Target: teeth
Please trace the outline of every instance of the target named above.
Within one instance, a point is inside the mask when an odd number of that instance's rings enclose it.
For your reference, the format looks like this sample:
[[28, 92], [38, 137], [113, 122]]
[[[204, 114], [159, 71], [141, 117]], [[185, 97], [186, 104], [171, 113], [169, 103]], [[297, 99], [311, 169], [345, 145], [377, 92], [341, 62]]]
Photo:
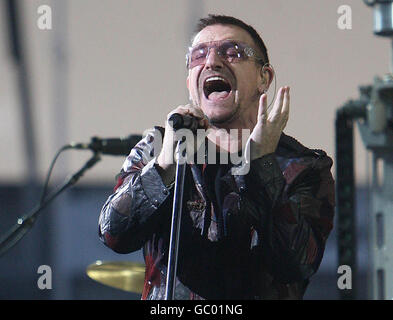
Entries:
[[211, 77], [206, 80], [206, 82], [220, 80], [226, 82], [227, 82], [226, 80], [221, 77], [217, 76], [213, 76], [215, 77]]

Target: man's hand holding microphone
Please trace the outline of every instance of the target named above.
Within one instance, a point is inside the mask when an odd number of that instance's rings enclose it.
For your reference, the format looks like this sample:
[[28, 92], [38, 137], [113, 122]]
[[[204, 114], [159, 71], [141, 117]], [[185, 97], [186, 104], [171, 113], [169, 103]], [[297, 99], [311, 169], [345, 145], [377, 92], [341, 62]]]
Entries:
[[[179, 106], [168, 114], [165, 126], [165, 134], [163, 139], [163, 143], [161, 151], [157, 158], [156, 165], [157, 163], [158, 170], [163, 180], [164, 184], [169, 185], [175, 180], [176, 162], [174, 158], [174, 153], [178, 140], [176, 137], [176, 130], [181, 129], [188, 129], [193, 132], [194, 138], [193, 142], [197, 142], [196, 133], [196, 129], [208, 129], [209, 123], [202, 111], [188, 104]], [[191, 148], [187, 148], [187, 150], [192, 150], [197, 151], [196, 144]]]

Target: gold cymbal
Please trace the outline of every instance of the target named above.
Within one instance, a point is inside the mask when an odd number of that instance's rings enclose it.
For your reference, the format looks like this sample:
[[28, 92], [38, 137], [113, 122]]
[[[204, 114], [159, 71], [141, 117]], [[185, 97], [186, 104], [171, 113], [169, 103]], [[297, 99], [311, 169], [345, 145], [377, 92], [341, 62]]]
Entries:
[[119, 289], [130, 292], [142, 293], [144, 282], [145, 270], [145, 266], [143, 263], [129, 262], [105, 262], [98, 260], [93, 264], [89, 265], [86, 270], [87, 275], [94, 280], [103, 284]]

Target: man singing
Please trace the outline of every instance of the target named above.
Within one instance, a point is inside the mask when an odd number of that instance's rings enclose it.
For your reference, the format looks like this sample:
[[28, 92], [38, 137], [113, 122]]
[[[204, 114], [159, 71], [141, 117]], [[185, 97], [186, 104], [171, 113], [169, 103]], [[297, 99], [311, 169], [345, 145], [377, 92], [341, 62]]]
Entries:
[[[142, 248], [146, 266], [145, 281], [141, 299], [165, 299], [169, 240], [176, 164], [173, 154], [176, 144], [176, 133], [168, 120], [174, 114], [192, 118], [199, 128], [208, 132], [202, 145], [213, 144], [215, 148], [205, 148], [205, 162], [189, 161], [186, 168], [176, 282], [175, 299], [302, 299], [310, 278], [317, 271], [323, 256], [326, 240], [333, 226], [334, 206], [334, 183], [331, 173], [332, 161], [323, 150], [311, 150], [283, 132], [289, 117], [290, 87], [281, 87], [269, 112], [266, 92], [273, 80], [274, 71], [270, 64], [265, 44], [254, 28], [233, 17], [216, 15], [210, 15], [200, 20], [187, 55], [187, 82], [191, 103], [174, 109], [167, 117], [165, 128], [155, 127], [131, 151], [120, 172], [114, 194], [106, 201], [99, 219], [99, 237], [109, 247], [118, 253], [128, 253]], [[240, 164], [231, 161], [233, 153], [248, 159]], [[248, 168], [244, 172], [232, 170], [248, 163]], [[216, 155], [215, 162], [207, 161], [212, 153]], [[244, 144], [244, 132], [251, 133]], [[242, 133], [237, 135], [229, 134], [235, 129]], [[195, 151], [201, 149], [201, 144], [195, 143]], [[228, 162], [220, 161], [226, 153]]]

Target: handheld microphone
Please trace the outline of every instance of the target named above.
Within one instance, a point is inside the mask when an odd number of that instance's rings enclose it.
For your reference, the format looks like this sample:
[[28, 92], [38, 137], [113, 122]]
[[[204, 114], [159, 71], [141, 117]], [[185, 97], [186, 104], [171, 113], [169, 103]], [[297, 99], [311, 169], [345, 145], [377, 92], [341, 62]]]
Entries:
[[178, 113], [174, 113], [169, 117], [168, 121], [171, 126], [174, 130], [183, 129], [189, 129], [193, 131], [197, 131], [199, 124], [199, 120], [196, 118], [192, 116], [188, 115], [182, 115]]
[[127, 156], [130, 152], [133, 147], [142, 139], [142, 135], [132, 135], [122, 138], [106, 138], [92, 137], [91, 142], [87, 144], [85, 143], [71, 143], [71, 147], [75, 149], [89, 149], [95, 152], [99, 152], [103, 154], [112, 155], [123, 155]]

